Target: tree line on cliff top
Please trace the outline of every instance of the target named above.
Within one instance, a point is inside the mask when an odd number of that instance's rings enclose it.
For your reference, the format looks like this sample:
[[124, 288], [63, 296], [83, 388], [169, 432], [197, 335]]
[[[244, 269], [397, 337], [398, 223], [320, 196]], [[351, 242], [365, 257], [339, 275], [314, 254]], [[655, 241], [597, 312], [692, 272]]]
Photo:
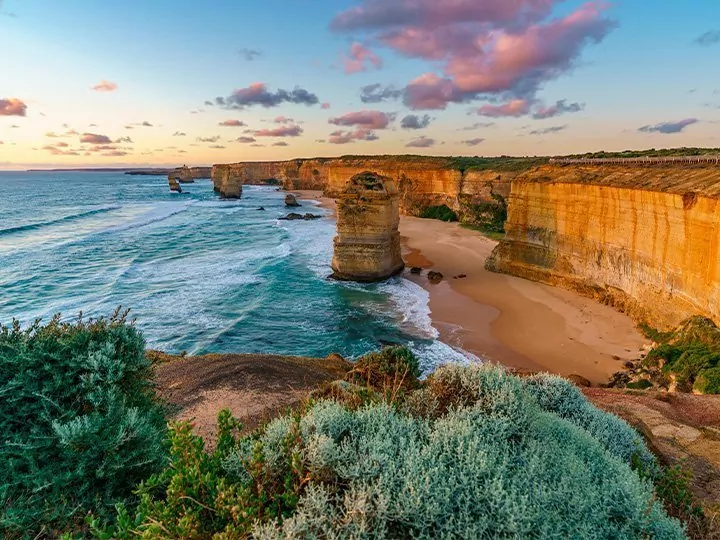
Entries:
[[418, 359], [406, 348], [394, 347], [360, 357], [344, 379], [320, 388], [297, 408], [247, 435], [227, 410], [220, 413], [216, 446], [209, 450], [188, 423], [166, 423], [167, 411], [152, 390], [153, 372], [140, 331], [120, 312], [107, 319], [61, 322], [59, 316], [46, 325], [36, 323], [24, 330], [17, 324], [0, 329], [0, 535], [6, 538], [42, 537], [153, 538], [445, 538], [685, 538], [683, 524], [667, 514], [686, 516], [696, 512], [683, 483], [668, 476], [636, 432], [622, 420], [591, 405], [577, 388], [558, 376], [542, 375], [520, 379], [493, 365], [445, 366], [421, 381]]

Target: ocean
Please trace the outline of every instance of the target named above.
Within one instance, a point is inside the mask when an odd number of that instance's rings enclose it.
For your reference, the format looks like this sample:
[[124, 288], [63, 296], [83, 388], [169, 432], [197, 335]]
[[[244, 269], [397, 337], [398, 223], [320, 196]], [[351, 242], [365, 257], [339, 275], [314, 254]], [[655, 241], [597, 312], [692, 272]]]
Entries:
[[129, 307], [150, 347], [172, 353], [200, 354], [221, 352], [290, 354], [323, 357], [335, 351], [351, 359], [387, 344], [407, 344], [417, 353], [426, 372], [445, 362], [466, 362], [472, 356], [440, 342], [431, 322], [427, 291], [401, 276], [380, 284], [356, 284], [329, 280], [335, 223], [315, 201], [302, 201], [304, 211], [326, 216], [316, 221], [278, 221], [290, 211], [284, 205], [284, 194], [269, 186], [246, 186], [241, 201], [223, 201], [214, 193], [209, 179], [183, 185], [184, 194], [170, 193], [165, 176], [131, 176], [115, 172], [0, 172], [0, 323], [7, 325], [17, 318], [23, 325], [61, 313], [64, 319], [108, 315], [118, 306]]

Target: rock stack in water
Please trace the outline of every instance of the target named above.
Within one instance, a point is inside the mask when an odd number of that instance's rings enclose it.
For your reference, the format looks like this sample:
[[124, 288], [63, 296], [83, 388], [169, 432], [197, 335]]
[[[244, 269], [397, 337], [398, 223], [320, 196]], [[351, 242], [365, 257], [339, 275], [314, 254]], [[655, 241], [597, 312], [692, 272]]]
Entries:
[[365, 282], [379, 281], [400, 273], [404, 267], [400, 249], [398, 191], [393, 179], [369, 172], [354, 175], [338, 198], [337, 213], [337, 235], [334, 242], [334, 257], [332, 263], [334, 279]]
[[232, 167], [222, 169], [221, 174], [219, 190], [221, 198], [228, 199], [240, 199], [242, 195], [244, 180], [240, 173], [235, 171]]

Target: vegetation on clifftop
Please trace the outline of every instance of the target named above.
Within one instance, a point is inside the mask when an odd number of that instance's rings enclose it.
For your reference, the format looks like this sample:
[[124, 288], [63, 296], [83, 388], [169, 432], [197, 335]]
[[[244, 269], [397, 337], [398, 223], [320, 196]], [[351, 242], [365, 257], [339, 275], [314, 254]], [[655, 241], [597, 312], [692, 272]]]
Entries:
[[6, 538], [66, 534], [65, 538], [247, 538], [501, 538], [685, 538], [683, 527], [664, 511], [661, 492], [683, 503], [681, 485], [664, 473], [637, 433], [623, 421], [592, 406], [573, 384], [549, 374], [520, 379], [493, 365], [444, 366], [421, 382], [418, 359], [405, 347], [392, 347], [360, 358], [344, 379], [321, 388], [298, 408], [247, 435], [226, 410], [219, 414], [217, 444], [209, 450], [188, 423], [173, 423], [166, 439], [162, 411], [151, 390], [152, 375], [140, 333], [119, 314], [107, 320], [63, 324], [56, 319], [46, 326], [4, 328], [0, 336], [0, 364], [3, 423], [0, 477], [0, 532]]

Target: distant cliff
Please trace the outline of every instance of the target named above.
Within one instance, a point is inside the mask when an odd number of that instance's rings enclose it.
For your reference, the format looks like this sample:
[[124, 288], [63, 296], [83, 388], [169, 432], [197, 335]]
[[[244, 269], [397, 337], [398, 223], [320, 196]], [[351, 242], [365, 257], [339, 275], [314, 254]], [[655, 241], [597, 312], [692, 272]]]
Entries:
[[720, 323], [720, 167], [711, 163], [691, 165], [680, 163], [652, 164], [592, 164], [545, 165], [525, 172], [513, 179], [509, 199], [506, 235], [487, 263], [490, 269], [572, 289], [617, 307], [640, 321], [646, 321], [660, 328], [673, 327], [690, 315], [701, 314]]
[[321, 190], [330, 196], [337, 197], [353, 176], [366, 172], [372, 172], [392, 179], [398, 188], [399, 194], [400, 212], [409, 215], [419, 215], [429, 206], [445, 205], [457, 212], [461, 219], [470, 222], [476, 221], [476, 214], [483, 211], [486, 204], [499, 204], [510, 192], [511, 181], [521, 172], [533, 164], [533, 160], [511, 159], [484, 160], [445, 158], [430, 158], [415, 156], [351, 156], [338, 158], [299, 159], [280, 162], [248, 162], [213, 166], [212, 175], [216, 192], [224, 193], [237, 191], [237, 184], [280, 184], [287, 190]]

